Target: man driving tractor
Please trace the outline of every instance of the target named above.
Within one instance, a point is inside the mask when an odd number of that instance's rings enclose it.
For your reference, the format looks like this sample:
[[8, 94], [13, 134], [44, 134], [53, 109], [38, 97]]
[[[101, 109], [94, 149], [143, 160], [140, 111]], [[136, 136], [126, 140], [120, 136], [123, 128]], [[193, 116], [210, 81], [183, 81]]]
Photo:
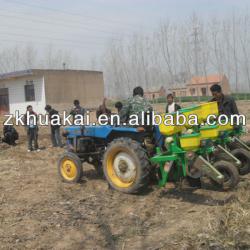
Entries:
[[142, 116], [143, 112], [152, 112], [153, 110], [152, 106], [150, 104], [144, 97], [144, 91], [142, 87], [139, 86], [133, 89], [133, 97], [128, 99], [124, 104], [119, 114], [120, 115], [120, 119], [122, 123], [126, 123], [130, 120], [132, 115], [137, 115], [138, 117], [139, 125], [140, 125], [142, 120]]

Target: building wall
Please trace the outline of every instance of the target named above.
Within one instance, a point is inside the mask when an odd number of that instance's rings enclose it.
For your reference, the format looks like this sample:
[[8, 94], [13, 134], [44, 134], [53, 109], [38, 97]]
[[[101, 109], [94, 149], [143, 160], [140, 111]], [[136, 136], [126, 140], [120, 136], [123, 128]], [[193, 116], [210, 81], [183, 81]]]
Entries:
[[[205, 96], [210, 96], [212, 95], [210, 89], [210, 88], [213, 84], [217, 84], [221, 85], [223, 92], [226, 95], [231, 93], [230, 86], [229, 82], [226, 76], [223, 76], [221, 82], [216, 82], [212, 83], [212, 82], [201, 84], [188, 84], [187, 83], [186, 88], [175, 88], [169, 89], [171, 92], [175, 94], [175, 96], [179, 97], [180, 96], [203, 96], [204, 94], [203, 92], [202, 94], [202, 89], [205, 89], [206, 91]], [[195, 92], [192, 91], [194, 90]]]
[[146, 92], [145, 94], [144, 92], [144, 97], [149, 100], [157, 99], [157, 98], [161, 97], [160, 92], [149, 92], [151, 93]]
[[[0, 88], [8, 88], [9, 96], [9, 110], [11, 114], [14, 114], [16, 110], [19, 110], [19, 113], [22, 114], [26, 112], [26, 108], [28, 105], [32, 105], [34, 109], [35, 112], [40, 113], [45, 113], [44, 108], [46, 103], [45, 94], [44, 81], [43, 77], [35, 77], [27, 76], [29, 77], [24, 77], [8, 80], [4, 80], [0, 81]], [[25, 90], [26, 80], [33, 80], [35, 91], [35, 101], [27, 102], [25, 100]]]
[[[189, 85], [187, 89], [188, 95], [191, 96], [203, 96], [202, 92], [202, 88], [206, 89], [206, 95], [204, 96], [210, 96], [212, 95], [210, 89], [210, 87], [214, 84], [212, 83], [210, 84], [205, 84]], [[228, 81], [226, 78], [220, 83], [216, 83], [219, 84], [222, 88], [222, 90], [225, 95], [226, 93], [226, 95], [231, 93], [230, 88], [230, 86]], [[195, 93], [193, 94], [191, 94], [191, 89], [195, 89]]]
[[68, 110], [73, 107], [73, 99], [78, 99], [83, 107], [87, 107], [87, 108], [99, 106], [102, 102], [104, 97], [104, 87], [103, 76], [102, 72], [84, 71], [69, 71], [51, 71], [44, 72], [45, 83], [45, 87], [46, 99], [47, 103], [53, 106], [60, 111], [64, 110]]
[[[203, 96], [202, 89], [205, 89], [206, 93], [205, 96], [211, 96], [210, 88], [211, 84], [210, 85], [208, 84], [198, 84], [200, 85], [196, 84], [197, 85], [193, 84], [195, 85], [189, 85], [187, 89], [188, 95], [191, 96]], [[195, 92], [192, 92], [192, 89], [195, 89]]]
[[166, 95], [166, 91], [164, 87], [162, 86], [159, 91], [152, 92], [154, 91], [148, 92], [144, 92], [144, 97], [150, 100], [156, 99], [161, 97], [165, 97]]
[[182, 89], [179, 88], [177, 89], [169, 89], [170, 94], [171, 93], [176, 97], [183, 97], [187, 95], [187, 89], [185, 88], [180, 88]]

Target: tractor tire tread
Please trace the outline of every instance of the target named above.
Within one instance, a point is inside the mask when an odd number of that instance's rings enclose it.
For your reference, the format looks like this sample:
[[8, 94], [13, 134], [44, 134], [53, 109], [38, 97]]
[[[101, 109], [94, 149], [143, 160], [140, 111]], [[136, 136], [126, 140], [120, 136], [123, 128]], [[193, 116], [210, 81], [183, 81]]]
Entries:
[[[120, 138], [114, 139], [108, 146], [105, 153], [104, 154], [103, 160], [104, 166], [104, 173], [108, 182], [113, 188], [126, 193], [138, 193], [142, 191], [143, 189], [147, 187], [149, 180], [149, 178], [151, 167], [149, 159], [148, 159], [146, 150], [136, 141], [131, 139], [131, 138], [122, 137]], [[128, 147], [134, 151], [140, 162], [141, 170], [141, 174], [137, 180], [135, 184], [134, 184], [130, 187], [125, 189], [121, 188], [118, 188], [110, 182], [105, 170], [105, 158], [109, 151], [115, 144], [123, 144], [123, 145]]]
[[[80, 159], [77, 155], [72, 152], [64, 152], [60, 158], [59, 157], [58, 164], [58, 171], [60, 178], [61, 176], [62, 181], [69, 183], [76, 183], [80, 182], [81, 179], [83, 175], [82, 163]], [[77, 173], [76, 177], [72, 180], [71, 181], [67, 180], [62, 176], [61, 171], [61, 163], [64, 158], [68, 158], [72, 159], [75, 163], [77, 168]]]

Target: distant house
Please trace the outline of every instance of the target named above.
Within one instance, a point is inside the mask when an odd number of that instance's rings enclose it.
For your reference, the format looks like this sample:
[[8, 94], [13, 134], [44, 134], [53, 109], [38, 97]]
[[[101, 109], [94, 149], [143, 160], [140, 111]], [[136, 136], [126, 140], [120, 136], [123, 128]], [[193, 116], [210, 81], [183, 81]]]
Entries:
[[144, 97], [150, 100], [152, 100], [157, 99], [157, 98], [166, 96], [166, 91], [164, 87], [162, 86], [159, 90], [155, 91], [150, 91], [144, 92]]
[[173, 88], [169, 88], [169, 92], [173, 94], [174, 96], [178, 97], [182, 96], [181, 97], [187, 96], [187, 87], [184, 85], [178, 84], [180, 85], [178, 85]]
[[223, 91], [223, 93], [228, 94], [230, 93], [230, 87], [228, 79], [225, 75], [208, 75], [206, 76], [196, 76], [192, 77], [190, 81], [187, 84], [180, 87], [176, 87], [169, 89], [176, 96], [211, 96], [210, 87], [214, 84], [218, 84], [222, 87]]
[[90, 107], [95, 106], [102, 102], [104, 95], [104, 90], [103, 73], [96, 71], [74, 70], [50, 70], [32, 69], [28, 70], [8, 73], [0, 75], [0, 113], [14, 113], [17, 109], [21, 113], [25, 113], [27, 105], [32, 105], [37, 113], [45, 113], [44, 108], [46, 104], [49, 104], [61, 111], [65, 109], [67, 110], [72, 107], [74, 99], [79, 99], [82, 105]]

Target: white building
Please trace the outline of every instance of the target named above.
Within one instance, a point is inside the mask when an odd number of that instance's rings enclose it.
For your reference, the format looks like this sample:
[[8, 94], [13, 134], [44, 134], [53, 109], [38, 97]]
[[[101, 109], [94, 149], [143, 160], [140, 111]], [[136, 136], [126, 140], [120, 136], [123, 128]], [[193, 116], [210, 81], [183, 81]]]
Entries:
[[79, 99], [81, 104], [85, 106], [95, 106], [102, 102], [104, 91], [103, 75], [102, 72], [95, 71], [73, 70], [43, 70], [34, 69], [30, 70], [14, 72], [0, 75], [0, 114], [8, 113], [15, 114], [16, 110], [21, 114], [25, 113], [27, 105], [32, 105], [36, 113], [45, 113], [44, 108], [47, 103], [58, 109], [61, 110], [72, 107], [73, 99]]

